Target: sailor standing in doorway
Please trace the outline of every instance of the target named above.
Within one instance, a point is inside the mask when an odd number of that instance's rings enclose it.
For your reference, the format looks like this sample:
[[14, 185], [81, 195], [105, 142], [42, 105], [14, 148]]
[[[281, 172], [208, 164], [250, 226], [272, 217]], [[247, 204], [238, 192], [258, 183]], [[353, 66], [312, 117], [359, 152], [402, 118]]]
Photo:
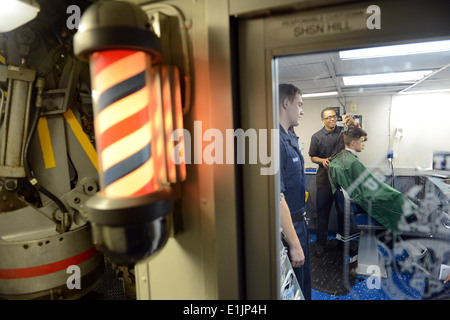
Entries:
[[311, 297], [311, 279], [309, 249], [309, 236], [304, 215], [306, 207], [305, 191], [306, 187], [305, 178], [304, 159], [299, 147], [298, 138], [292, 130], [293, 127], [298, 126], [300, 117], [304, 114], [302, 109], [303, 101], [301, 95], [301, 91], [293, 85], [289, 84], [280, 84], [279, 89], [280, 146], [280, 175], [281, 197], [280, 211], [281, 213], [281, 225], [284, 236], [283, 241], [287, 247], [289, 256], [297, 279], [305, 299], [310, 301]]

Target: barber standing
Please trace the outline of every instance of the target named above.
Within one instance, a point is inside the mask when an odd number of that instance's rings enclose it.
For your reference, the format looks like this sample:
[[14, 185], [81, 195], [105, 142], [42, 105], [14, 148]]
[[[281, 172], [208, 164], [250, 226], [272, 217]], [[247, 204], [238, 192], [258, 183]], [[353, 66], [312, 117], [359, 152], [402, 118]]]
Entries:
[[[324, 256], [326, 249], [327, 236], [328, 232], [329, 217], [334, 198], [332, 193], [327, 171], [332, 155], [345, 148], [340, 136], [345, 127], [337, 126], [337, 116], [335, 110], [331, 108], [325, 108], [321, 113], [321, 117], [324, 127], [315, 133], [311, 138], [309, 153], [312, 162], [320, 165], [316, 174], [316, 187], [317, 223], [317, 248], [313, 255], [319, 258]], [[338, 232], [343, 236], [343, 214], [336, 205]], [[343, 122], [348, 126], [353, 126], [358, 127], [359, 125], [351, 116], [343, 114]]]

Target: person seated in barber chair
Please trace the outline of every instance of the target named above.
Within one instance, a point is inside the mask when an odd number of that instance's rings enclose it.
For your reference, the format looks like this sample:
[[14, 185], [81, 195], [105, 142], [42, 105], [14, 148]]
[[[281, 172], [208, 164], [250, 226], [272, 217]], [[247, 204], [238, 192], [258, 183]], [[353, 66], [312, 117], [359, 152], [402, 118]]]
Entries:
[[332, 189], [333, 194], [341, 187], [353, 198], [354, 202], [362, 208], [384, 227], [389, 230], [394, 234], [401, 234], [399, 226], [401, 219], [413, 220], [415, 216], [414, 213], [417, 209], [417, 205], [400, 192], [381, 181], [372, 174], [361, 162], [356, 155], [363, 150], [367, 137], [367, 133], [362, 129], [358, 127], [350, 127], [347, 131], [342, 133], [345, 149], [333, 156], [329, 166], [328, 174]]

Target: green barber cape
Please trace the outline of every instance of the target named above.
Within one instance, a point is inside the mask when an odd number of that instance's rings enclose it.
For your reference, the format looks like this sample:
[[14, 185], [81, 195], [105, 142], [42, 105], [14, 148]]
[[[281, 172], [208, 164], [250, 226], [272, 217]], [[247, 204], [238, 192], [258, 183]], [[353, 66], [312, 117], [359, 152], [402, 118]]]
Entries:
[[395, 234], [399, 234], [400, 230], [398, 224], [402, 215], [407, 216], [416, 211], [417, 207], [413, 202], [397, 190], [389, 186], [375, 177], [358, 159], [357, 156], [350, 151], [344, 149], [332, 158], [329, 167], [328, 174], [332, 189], [333, 195], [339, 186], [346, 190], [358, 205], [359, 205], [376, 220], [386, 228]]

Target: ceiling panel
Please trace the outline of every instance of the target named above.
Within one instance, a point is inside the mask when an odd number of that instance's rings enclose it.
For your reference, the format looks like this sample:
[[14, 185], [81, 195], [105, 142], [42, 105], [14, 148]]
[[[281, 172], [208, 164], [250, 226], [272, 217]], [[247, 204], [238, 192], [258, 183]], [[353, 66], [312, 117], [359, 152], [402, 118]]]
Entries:
[[282, 73], [284, 81], [310, 80], [326, 79], [331, 77], [328, 69], [326, 63], [313, 63], [309, 64], [298, 65], [279, 67], [280, 73]]
[[[278, 58], [279, 74], [279, 82], [293, 83], [301, 89], [303, 93], [312, 93], [334, 91], [340, 91], [345, 97], [367, 95], [391, 95], [408, 88], [408, 91], [439, 89], [450, 89], [450, 51], [444, 52], [387, 57], [351, 60], [341, 60], [337, 52], [293, 55]], [[417, 71], [420, 70], [431, 70], [436, 73], [417, 83], [405, 83], [384, 85], [356, 87], [345, 87], [342, 80], [342, 76], [355, 75], [361, 75], [396, 72]]]

